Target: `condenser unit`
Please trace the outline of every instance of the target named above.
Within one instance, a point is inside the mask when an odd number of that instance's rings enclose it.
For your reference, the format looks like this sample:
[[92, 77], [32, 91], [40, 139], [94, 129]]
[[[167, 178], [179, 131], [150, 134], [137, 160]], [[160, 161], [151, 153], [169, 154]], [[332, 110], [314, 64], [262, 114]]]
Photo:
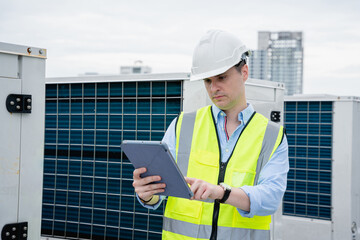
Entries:
[[41, 208], [42, 198], [43, 166], [44, 124], [45, 88], [45, 68], [46, 50], [32, 47], [4, 43], [0, 43], [0, 138], [0, 221], [1, 239], [40, 239]]
[[298, 95], [285, 98], [285, 117], [284, 124], [286, 128], [289, 146], [290, 171], [288, 175], [288, 185], [283, 202], [283, 214], [278, 218], [277, 227], [275, 227], [275, 239], [283, 239], [302, 240], [306, 239], [329, 240], [353, 240], [360, 239], [359, 229], [360, 221], [360, 176], [358, 172], [360, 168], [360, 98], [326, 95]]
[[[211, 103], [202, 82], [189, 82], [189, 73], [170, 73], [166, 74], [155, 74], [75, 77], [71, 78], [48, 78], [46, 86], [46, 95], [44, 181], [42, 225], [43, 237], [51, 237], [71, 239], [161, 239], [162, 217], [166, 201], [156, 210], [147, 210], [140, 205], [135, 197], [132, 185], [132, 175], [133, 167], [125, 155], [121, 153], [120, 145], [122, 140], [161, 140], [169, 124], [182, 111], [188, 112]], [[255, 109], [269, 118], [273, 117], [274, 121], [283, 121], [283, 99], [284, 85], [267, 81], [249, 80], [246, 84], [249, 101], [254, 104]]]

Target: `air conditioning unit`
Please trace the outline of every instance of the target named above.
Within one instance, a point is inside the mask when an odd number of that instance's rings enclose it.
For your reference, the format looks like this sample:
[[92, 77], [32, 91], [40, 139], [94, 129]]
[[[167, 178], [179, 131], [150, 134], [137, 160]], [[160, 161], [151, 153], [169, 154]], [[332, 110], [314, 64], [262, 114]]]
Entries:
[[[123, 139], [152, 140], [161, 140], [168, 125], [182, 111], [188, 112], [211, 103], [204, 88], [202, 81], [190, 82], [188, 73], [169, 73], [165, 74], [151, 74], [104, 76], [92, 76], [69, 78], [47, 78], [46, 93], [44, 179], [42, 226], [42, 236], [61, 238], [102, 239], [161, 239], [162, 217], [166, 201], [156, 210], [148, 210], [142, 207], [135, 198], [132, 182], [133, 167], [127, 158], [121, 151], [120, 144]], [[272, 82], [256, 80], [247, 80], [246, 87], [249, 101], [254, 104], [256, 110], [270, 118], [272, 114], [276, 121], [283, 121], [283, 99], [284, 85]]]
[[46, 50], [38, 48], [17, 45], [0, 42], [0, 97], [1, 101], [0, 108], [0, 197], [0, 228], [2, 239], [40, 239], [41, 208], [42, 196], [43, 168], [44, 120], [45, 92], [45, 68]]
[[283, 202], [283, 214], [277, 218], [275, 230], [275, 239], [283, 239], [302, 240], [306, 239], [329, 240], [360, 239], [360, 176], [358, 172], [360, 168], [360, 98], [326, 95], [296, 95], [285, 97], [285, 117], [284, 124], [286, 128], [289, 146], [290, 171], [288, 177], [288, 185]]

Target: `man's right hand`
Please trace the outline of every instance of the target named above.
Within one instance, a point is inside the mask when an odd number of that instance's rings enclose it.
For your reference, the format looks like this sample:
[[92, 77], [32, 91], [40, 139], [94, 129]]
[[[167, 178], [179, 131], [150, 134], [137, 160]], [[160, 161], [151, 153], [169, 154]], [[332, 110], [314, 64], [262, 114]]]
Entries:
[[138, 195], [143, 201], [148, 201], [152, 198], [154, 194], [164, 192], [165, 190], [165, 183], [154, 183], [152, 182], [160, 181], [162, 177], [158, 176], [150, 176], [143, 178], [140, 177], [140, 175], [146, 172], [146, 168], [139, 168], [134, 170], [133, 175], [133, 186], [135, 190], [135, 191]]

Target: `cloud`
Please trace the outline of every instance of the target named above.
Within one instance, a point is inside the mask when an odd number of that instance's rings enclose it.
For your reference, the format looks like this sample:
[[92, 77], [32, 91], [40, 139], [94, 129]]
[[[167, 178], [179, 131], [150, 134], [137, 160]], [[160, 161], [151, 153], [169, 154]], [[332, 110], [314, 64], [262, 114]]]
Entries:
[[88, 72], [95, 72], [106, 75], [115, 75], [120, 73], [120, 66], [131, 65], [137, 60], [142, 60], [144, 65], [150, 66], [154, 73], [189, 72], [191, 64], [191, 59], [189, 56], [180, 54], [176, 55], [161, 54], [117, 53], [83, 53], [85, 54], [70, 55], [53, 58], [49, 58], [47, 63], [48, 67], [47, 77], [61, 77], [76, 76]]
[[341, 78], [345, 84], [354, 84], [360, 73], [353, 68], [360, 65], [358, 56], [360, 37], [360, 14], [360, 1], [356, 0], [337, 1], [333, 0], [309, 1], [291, 1], [281, 0], [271, 3], [264, 0], [246, 2], [231, 0], [223, 2], [212, 0], [155, 1], [81, 0], [51, 0], [17, 1], [0, 1], [0, 41], [45, 48], [48, 49], [46, 76], [72, 76], [87, 72], [96, 72], [114, 74], [118, 73], [120, 65], [129, 65], [134, 61], [140, 59], [153, 68], [154, 72], [175, 72], [184, 71], [188, 72], [190, 68], [192, 51], [200, 37], [209, 29], [223, 29], [237, 34], [250, 49], [257, 49], [257, 31], [263, 30], [274, 31], [303, 31], [304, 57], [304, 85], [306, 91], [322, 90], [321, 85], [328, 81], [327, 85], [352, 90], [345, 85], [341, 87], [336, 79]]

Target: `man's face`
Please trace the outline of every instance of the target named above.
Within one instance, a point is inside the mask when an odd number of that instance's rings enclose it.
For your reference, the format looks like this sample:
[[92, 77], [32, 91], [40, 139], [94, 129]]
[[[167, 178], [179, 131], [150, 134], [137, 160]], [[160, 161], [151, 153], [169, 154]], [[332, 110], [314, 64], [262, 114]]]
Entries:
[[209, 96], [213, 103], [222, 110], [226, 111], [238, 107], [242, 100], [245, 100], [245, 82], [248, 76], [248, 66], [244, 65], [241, 70], [241, 75], [234, 66], [222, 74], [212, 77], [204, 79], [204, 83]]

